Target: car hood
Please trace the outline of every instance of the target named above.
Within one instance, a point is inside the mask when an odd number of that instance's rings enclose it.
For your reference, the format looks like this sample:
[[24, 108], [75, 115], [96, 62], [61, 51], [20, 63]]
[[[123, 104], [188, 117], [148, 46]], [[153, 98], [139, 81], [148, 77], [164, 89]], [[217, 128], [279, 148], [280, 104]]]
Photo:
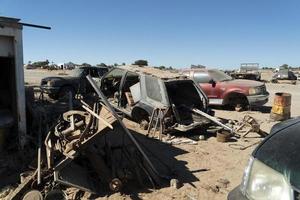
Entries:
[[300, 126], [300, 117], [282, 122], [276, 125], [272, 128], [271, 133], [257, 148], [253, 153], [253, 156], [265, 164], [279, 172], [283, 174], [290, 182], [293, 187], [300, 189], [300, 132], [299, 134]]
[[258, 81], [249, 80], [241, 79], [234, 79], [232, 80], [223, 82], [226, 83], [228, 85], [240, 86], [245, 87], [256, 87], [261, 86], [265, 83], [262, 83]]
[[54, 77], [47, 77], [42, 79], [42, 81], [46, 81], [47, 82], [51, 80], [52, 81], [64, 81], [75, 80], [79, 78], [77, 77], [66, 76], [62, 77], [58, 77], [52, 76]]

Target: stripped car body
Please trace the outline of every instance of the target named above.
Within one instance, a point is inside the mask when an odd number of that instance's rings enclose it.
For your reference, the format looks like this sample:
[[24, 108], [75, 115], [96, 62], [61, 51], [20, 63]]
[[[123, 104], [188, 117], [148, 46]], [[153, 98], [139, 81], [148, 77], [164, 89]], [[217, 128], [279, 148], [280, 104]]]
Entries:
[[159, 109], [163, 111], [164, 114], [162, 123], [163, 125], [163, 132], [168, 132], [174, 130], [187, 131], [209, 123], [209, 120], [193, 113], [187, 108], [195, 108], [208, 113], [208, 100], [205, 94], [197, 85], [194, 81], [178, 73], [166, 71], [164, 71], [150, 67], [143, 67], [132, 65], [128, 66], [121, 66], [113, 69], [104, 75], [101, 80], [101, 89], [115, 109], [130, 117], [135, 121], [140, 123], [144, 121], [149, 122], [149, 119], [155, 109]]
[[296, 84], [297, 82], [297, 75], [296, 77], [295, 73], [288, 69], [280, 69], [278, 72], [273, 75], [271, 82], [274, 83], [285, 83]]
[[255, 80], [260, 81], [261, 79], [261, 73], [259, 71], [259, 64], [257, 63], [242, 63], [239, 70], [236, 71], [230, 74], [234, 79], [242, 79]]

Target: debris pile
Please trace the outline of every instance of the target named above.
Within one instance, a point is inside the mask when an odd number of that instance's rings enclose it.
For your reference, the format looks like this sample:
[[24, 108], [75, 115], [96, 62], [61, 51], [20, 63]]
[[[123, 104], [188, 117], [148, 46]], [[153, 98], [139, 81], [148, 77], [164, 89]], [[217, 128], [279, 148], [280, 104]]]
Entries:
[[[46, 127], [43, 131], [42, 121], [49, 122], [50, 117], [41, 110], [35, 114], [34, 127], [38, 130], [36, 135], [38, 148], [37, 159], [33, 161], [36, 165], [35, 171], [25, 172], [20, 175], [21, 183], [14, 191], [9, 193], [9, 199], [16, 199], [51, 198], [69, 199], [94, 198], [114, 192], [123, 192], [133, 187], [154, 188], [164, 186], [169, 183], [172, 188], [177, 189], [182, 186], [180, 181], [164, 174], [174, 173], [171, 168], [159, 159], [128, 130], [119, 116], [92, 78], [88, 76], [87, 78], [98, 96], [93, 95], [78, 101], [78, 105], [74, 106], [70, 102], [69, 111], [64, 112], [51, 128]], [[199, 109], [183, 107], [190, 112], [203, 117], [218, 126], [217, 137], [218, 141], [223, 142], [231, 141], [231, 137], [244, 138], [249, 132], [255, 132], [262, 136], [266, 135], [260, 129], [260, 124], [252, 117], [247, 114], [241, 122], [226, 123], [219, 119], [211, 116]], [[194, 140], [189, 138], [178, 138], [174, 136], [164, 136], [161, 128], [163, 113], [159, 110], [154, 110], [147, 128], [148, 136], [154, 136], [159, 130], [158, 139], [163, 142], [171, 145], [188, 144], [199, 144]], [[240, 147], [233, 144], [233, 148], [243, 150], [249, 147]], [[195, 140], [203, 140], [206, 136], [202, 135]], [[158, 166], [164, 166], [168, 170], [161, 170]], [[243, 137], [239, 134], [247, 128]], [[48, 130], [47, 136], [42, 134]], [[222, 186], [216, 186], [217, 190]]]
[[[125, 126], [122, 121], [103, 95], [102, 92], [95, 88], [100, 98], [93, 99], [92, 103], [88, 104], [82, 101], [82, 106], [83, 110], [71, 110], [64, 113], [53, 128], [51, 128], [45, 139], [43, 146], [39, 143], [39, 152], [37, 162], [37, 169], [26, 177], [22, 178], [21, 184], [9, 195], [9, 199], [20, 199], [23, 197], [34, 194], [45, 196], [53, 194], [62, 196], [66, 196], [68, 189], [75, 188], [79, 191], [78, 198], [80, 198], [84, 195], [98, 195], [102, 192], [108, 191], [115, 192], [121, 191], [125, 187], [131, 184], [135, 186], [150, 187], [154, 188], [162, 186], [165, 180], [169, 180], [168, 176], [163, 176], [154, 165], [135, 137]], [[32, 192], [34, 190], [40, 191], [40, 193]], [[89, 80], [94, 87], [93, 82], [90, 78]]]
[[235, 130], [236, 132], [240, 131], [244, 128], [247, 128], [248, 126], [248, 130], [242, 135], [242, 138], [245, 138], [250, 132], [254, 132], [261, 136], [262, 137], [266, 137], [268, 134], [260, 129], [260, 124], [257, 122], [258, 121], [249, 115], [245, 115], [239, 127]]

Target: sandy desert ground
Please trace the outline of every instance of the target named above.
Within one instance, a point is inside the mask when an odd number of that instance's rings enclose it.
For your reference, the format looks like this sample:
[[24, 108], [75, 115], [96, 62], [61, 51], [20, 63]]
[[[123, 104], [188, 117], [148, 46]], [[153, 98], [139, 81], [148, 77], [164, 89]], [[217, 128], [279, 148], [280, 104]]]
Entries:
[[[228, 144], [234, 144], [249, 145], [261, 140], [253, 132], [246, 141], [239, 140], [226, 143], [221, 143], [217, 142], [215, 137], [211, 137], [207, 134], [207, 139], [202, 141], [198, 141], [196, 145], [186, 144], [176, 145], [172, 146], [164, 144], [160, 144], [161, 148], [159, 153], [169, 156], [173, 155], [172, 168], [179, 174], [179, 179], [183, 181], [183, 185], [180, 189], [175, 189], [171, 187], [166, 187], [158, 190], [140, 191], [135, 194], [128, 195], [118, 193], [102, 198], [107, 199], [185, 199], [194, 200], [198, 199], [211, 200], [215, 199], [220, 200], [226, 199], [228, 192], [240, 183], [243, 173], [244, 168], [251, 153], [256, 145], [244, 150], [239, 150], [231, 148]], [[273, 102], [275, 92], [287, 92], [292, 94], [292, 101], [291, 116], [295, 117], [300, 115], [300, 84], [295, 85], [281, 84], [276, 84], [266, 83], [270, 96], [269, 102], [261, 108], [253, 111], [246, 111], [242, 112], [230, 111], [219, 109], [214, 109], [217, 117], [236, 120], [241, 120], [246, 114], [250, 115], [256, 119], [261, 123], [261, 129], [269, 133], [271, 128], [276, 122], [269, 122], [269, 112]], [[39, 84], [41, 78], [48, 76], [58, 74], [57, 70], [52, 72], [36, 70], [25, 70], [25, 81], [30, 84]], [[126, 120], [127, 127], [138, 132], [137, 125], [133, 122]], [[220, 179], [225, 179], [229, 181], [228, 188], [219, 184]], [[263, 75], [269, 77], [269, 73]]]

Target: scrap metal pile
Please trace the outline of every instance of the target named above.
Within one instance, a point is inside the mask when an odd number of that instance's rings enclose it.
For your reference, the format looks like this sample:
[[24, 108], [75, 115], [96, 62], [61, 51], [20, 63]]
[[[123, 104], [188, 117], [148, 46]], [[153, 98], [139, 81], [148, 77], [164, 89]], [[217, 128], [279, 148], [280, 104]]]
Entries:
[[[9, 199], [15, 200], [20, 199], [40, 199], [44, 197], [47, 199], [86, 199], [90, 198], [94, 199], [108, 193], [128, 190], [131, 186], [145, 188], [157, 188], [165, 185], [172, 180], [177, 183], [178, 179], [173, 179], [169, 174], [173, 173], [169, 166], [164, 163], [139, 141], [135, 135], [127, 129], [124, 123], [90, 76], [86, 76], [98, 96], [92, 95], [84, 101], [80, 99], [80, 104], [75, 108], [63, 113], [59, 119], [52, 126], [47, 134], [43, 137], [43, 133], [42, 121], [51, 117], [42, 112], [39, 113], [35, 123], [39, 122], [38, 141], [38, 151], [36, 171], [21, 174], [21, 184], [9, 195]], [[246, 115], [241, 123], [223, 124], [219, 119], [215, 118], [200, 110], [186, 107], [189, 111], [202, 116], [219, 126], [220, 130], [217, 134], [217, 140], [223, 142], [229, 141], [230, 137], [244, 138], [251, 132], [257, 133], [263, 137], [267, 135], [260, 129], [259, 123], [253, 117]], [[151, 122], [148, 129], [148, 134], [156, 131], [158, 124], [162, 122], [158, 120], [160, 115], [158, 111], [156, 121]], [[164, 142], [171, 144], [178, 144], [182, 143], [197, 144], [197, 142], [190, 140], [180, 140], [172, 138], [173, 139]], [[229, 144], [233, 148], [238, 148], [242, 150], [249, 147], [242, 147], [237, 144]], [[243, 135], [237, 134], [247, 127], [249, 127]], [[158, 139], [162, 141], [161, 127]], [[240, 125], [235, 129], [233, 125]], [[150, 122], [154, 117], [152, 116]]]
[[[81, 196], [85, 194], [94, 195], [110, 189], [113, 193], [119, 191], [125, 186], [131, 184], [155, 188], [161, 186], [165, 180], [169, 180], [167, 176], [163, 176], [154, 165], [135, 137], [125, 126], [122, 121], [101, 92], [96, 86], [92, 79], [88, 78], [95, 89], [100, 98], [95, 98], [88, 104], [82, 101], [82, 110], [72, 110], [64, 113], [55, 125], [51, 128], [44, 141], [45, 151], [39, 145], [39, 152], [37, 162], [37, 170], [24, 178], [22, 182], [14, 192], [10, 194], [10, 199], [19, 199], [34, 195], [46, 196], [51, 194], [55, 191], [66, 191], [67, 188], [76, 188]], [[34, 189], [36, 193], [32, 192]]]

